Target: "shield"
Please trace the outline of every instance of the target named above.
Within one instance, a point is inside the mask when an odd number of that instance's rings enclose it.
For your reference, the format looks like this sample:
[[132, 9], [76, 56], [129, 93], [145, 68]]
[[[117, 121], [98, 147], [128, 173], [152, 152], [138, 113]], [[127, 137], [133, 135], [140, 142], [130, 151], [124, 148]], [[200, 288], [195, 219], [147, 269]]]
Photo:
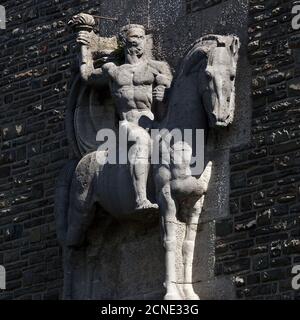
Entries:
[[111, 129], [116, 131], [116, 122], [115, 109], [108, 85], [98, 88], [87, 85], [82, 81], [79, 75], [77, 75], [74, 80], [69, 97], [66, 116], [66, 126], [69, 142], [76, 157], [81, 158], [88, 153], [96, 151], [101, 144], [96, 138], [99, 130], [104, 129]]

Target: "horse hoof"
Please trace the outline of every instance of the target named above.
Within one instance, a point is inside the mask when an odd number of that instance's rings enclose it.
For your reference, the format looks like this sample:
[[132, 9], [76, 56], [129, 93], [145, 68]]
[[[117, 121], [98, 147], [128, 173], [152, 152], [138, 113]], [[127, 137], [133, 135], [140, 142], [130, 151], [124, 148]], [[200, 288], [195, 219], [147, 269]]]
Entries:
[[168, 293], [164, 296], [164, 300], [182, 300], [182, 298], [179, 294], [173, 293]]
[[182, 292], [184, 292], [185, 300], [200, 300], [200, 297], [195, 293], [193, 289], [189, 288], [187, 288]]
[[185, 300], [200, 300], [200, 297], [196, 294], [192, 294], [194, 295], [187, 295], [185, 298]]

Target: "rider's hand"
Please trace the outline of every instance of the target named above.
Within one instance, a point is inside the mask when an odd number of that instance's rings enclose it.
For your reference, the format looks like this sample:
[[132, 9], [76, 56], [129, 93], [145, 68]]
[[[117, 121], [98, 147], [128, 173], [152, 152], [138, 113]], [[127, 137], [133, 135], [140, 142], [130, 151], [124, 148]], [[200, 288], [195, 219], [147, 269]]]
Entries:
[[79, 44], [87, 46], [92, 49], [94, 48], [95, 50], [97, 47], [97, 36], [92, 30], [91, 32], [87, 31], [80, 31], [79, 30], [78, 35], [76, 40]]
[[153, 91], [153, 99], [158, 102], [162, 102], [164, 100], [165, 92], [165, 88], [163, 86], [160, 86], [156, 87]]

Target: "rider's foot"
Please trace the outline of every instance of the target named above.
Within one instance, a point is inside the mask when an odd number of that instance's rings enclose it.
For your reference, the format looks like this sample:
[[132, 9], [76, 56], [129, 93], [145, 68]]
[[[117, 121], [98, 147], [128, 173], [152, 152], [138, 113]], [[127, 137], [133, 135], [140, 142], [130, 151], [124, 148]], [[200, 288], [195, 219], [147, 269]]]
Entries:
[[137, 203], [137, 205], [136, 210], [141, 211], [139, 210], [152, 209], [157, 209], [159, 208], [157, 204], [155, 204], [151, 203], [148, 199], [146, 199], [142, 201]]

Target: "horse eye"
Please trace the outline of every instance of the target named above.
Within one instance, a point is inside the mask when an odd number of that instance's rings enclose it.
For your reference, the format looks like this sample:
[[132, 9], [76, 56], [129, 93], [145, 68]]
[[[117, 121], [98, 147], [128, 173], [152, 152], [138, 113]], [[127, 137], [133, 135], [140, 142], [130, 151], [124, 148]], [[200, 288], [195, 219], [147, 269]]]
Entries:
[[235, 80], [235, 76], [233, 74], [231, 77], [230, 75], [230, 80], [233, 81]]

